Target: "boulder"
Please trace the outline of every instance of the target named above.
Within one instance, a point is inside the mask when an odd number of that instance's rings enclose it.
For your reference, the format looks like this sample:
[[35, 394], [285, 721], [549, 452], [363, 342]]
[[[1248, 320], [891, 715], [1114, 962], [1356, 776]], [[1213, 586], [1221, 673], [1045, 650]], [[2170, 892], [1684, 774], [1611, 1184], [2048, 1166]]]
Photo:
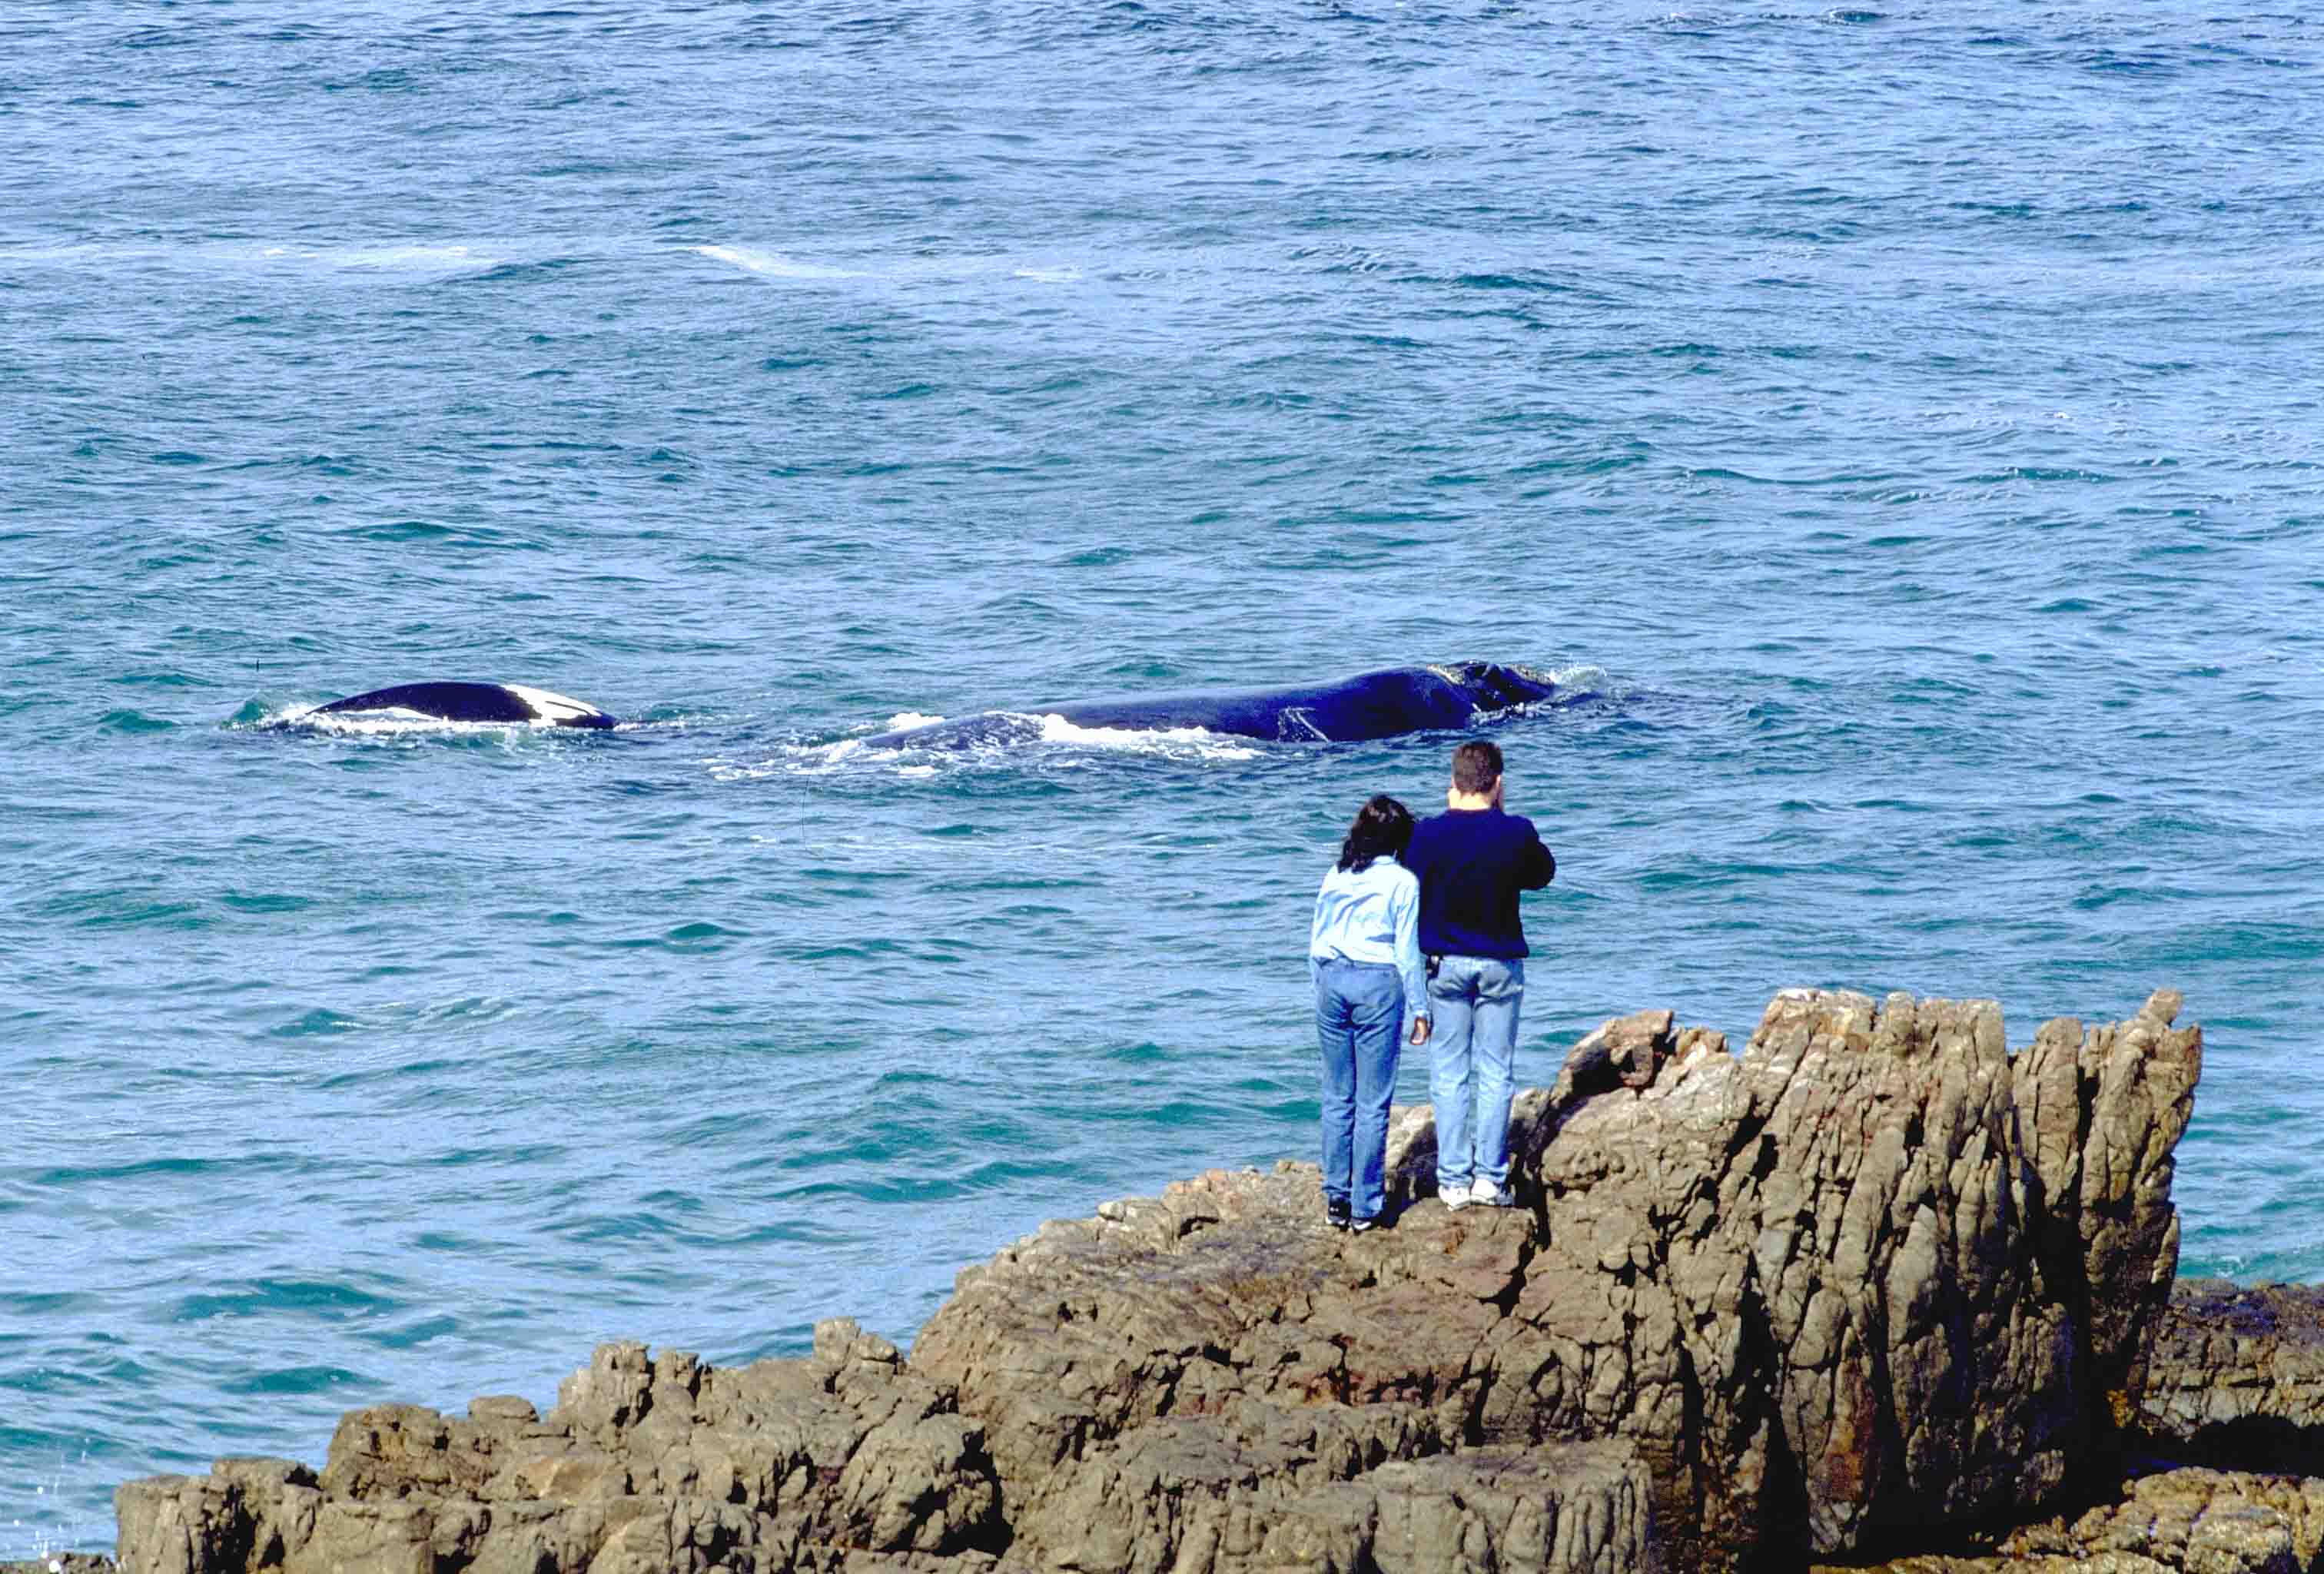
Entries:
[[2175, 1284], [2153, 1342], [2138, 1417], [2156, 1449], [2181, 1458], [2213, 1463], [2324, 1475], [2324, 1286], [2236, 1285], [2223, 1280], [2192, 1280]]
[[[2185, 1468], [2137, 1477], [2085, 1511], [2014, 1531], [1988, 1551], [1971, 1554], [1911, 1556], [1868, 1569], [1853, 1565], [1845, 1574], [2310, 1574], [2324, 1568], [2324, 1479]], [[1843, 1574], [1840, 1569], [1816, 1569], [1811, 1574]]]

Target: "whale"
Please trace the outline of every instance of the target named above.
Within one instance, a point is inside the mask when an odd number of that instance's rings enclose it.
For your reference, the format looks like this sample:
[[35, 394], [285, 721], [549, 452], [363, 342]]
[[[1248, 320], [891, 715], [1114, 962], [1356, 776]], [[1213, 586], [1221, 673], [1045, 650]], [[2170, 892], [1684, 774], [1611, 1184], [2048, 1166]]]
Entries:
[[513, 684], [460, 681], [429, 681], [392, 686], [330, 702], [302, 713], [307, 717], [347, 713], [399, 712], [430, 719], [470, 723], [543, 724], [586, 729], [611, 729], [618, 719], [590, 704], [546, 690]]
[[1368, 741], [1421, 732], [1457, 730], [1520, 713], [1527, 706], [1570, 697], [1549, 676], [1529, 667], [1493, 662], [1472, 661], [1373, 670], [1321, 686], [1124, 695], [1038, 705], [891, 730], [861, 740], [867, 749], [965, 748], [1018, 736], [1053, 715], [1078, 728], [1136, 732], [1198, 729], [1215, 733], [1293, 743]]

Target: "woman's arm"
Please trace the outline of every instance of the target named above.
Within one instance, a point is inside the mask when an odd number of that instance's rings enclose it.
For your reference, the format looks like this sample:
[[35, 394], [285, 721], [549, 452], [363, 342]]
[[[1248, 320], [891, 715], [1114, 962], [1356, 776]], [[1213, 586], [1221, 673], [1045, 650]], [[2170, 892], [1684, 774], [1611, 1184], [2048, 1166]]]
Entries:
[[1418, 883], [1407, 875], [1392, 888], [1389, 900], [1395, 961], [1404, 988], [1407, 1018], [1414, 1023], [1413, 1043], [1425, 1042], [1431, 1014], [1422, 957], [1417, 945]]
[[1330, 886], [1330, 875], [1328, 871], [1323, 881], [1318, 889], [1311, 922], [1309, 944], [1307, 948], [1307, 958], [1312, 987], [1317, 971], [1318, 959], [1316, 954], [1317, 945], [1323, 925], [1325, 907], [1324, 899]]

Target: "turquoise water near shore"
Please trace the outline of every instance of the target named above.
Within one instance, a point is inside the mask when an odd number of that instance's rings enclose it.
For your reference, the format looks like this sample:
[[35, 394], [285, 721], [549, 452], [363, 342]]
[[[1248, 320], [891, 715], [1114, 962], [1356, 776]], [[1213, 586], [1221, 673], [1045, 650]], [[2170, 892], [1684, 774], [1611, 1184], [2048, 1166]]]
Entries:
[[[240, 1452], [318, 1459], [344, 1408], [516, 1391], [545, 1403], [597, 1339], [634, 1336], [731, 1361], [799, 1350], [826, 1314], [908, 1339], [970, 1263], [1039, 1223], [1204, 1167], [1306, 1155], [1314, 1106], [1301, 951], [1313, 885], [1364, 795], [1441, 793], [1445, 736], [1337, 747], [1077, 735], [945, 756], [851, 748], [900, 713], [954, 716], [1106, 692], [1298, 681], [1416, 661], [1483, 657], [1553, 667], [1595, 696], [1497, 732], [1562, 875], [1527, 910], [1536, 953], [1520, 1069], [1537, 1082], [1605, 1015], [1660, 1004], [1741, 1038], [1775, 988], [1804, 983], [2000, 999], [2018, 1045], [2050, 1014], [2116, 1018], [2168, 984], [2208, 1029], [2208, 1071], [2178, 1183], [2190, 1270], [2324, 1277], [2324, 1010], [2314, 986], [2324, 920], [2324, 233], [2315, 20], [2176, 5], [1812, 10], [1410, 4], [855, 5], [760, 6], [30, 6], [0, 25], [0, 1046], [14, 1130], [0, 1164], [0, 1557], [110, 1542], [113, 1484]], [[281, 729], [302, 705], [424, 676], [537, 683], [632, 718], [610, 737], [459, 727]]]

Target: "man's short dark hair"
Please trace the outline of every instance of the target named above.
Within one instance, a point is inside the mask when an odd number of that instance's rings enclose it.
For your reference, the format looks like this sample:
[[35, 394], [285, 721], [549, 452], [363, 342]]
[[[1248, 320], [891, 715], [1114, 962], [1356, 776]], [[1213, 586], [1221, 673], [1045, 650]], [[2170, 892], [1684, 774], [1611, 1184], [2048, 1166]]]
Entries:
[[1452, 786], [1464, 795], [1480, 796], [1490, 793], [1503, 774], [1503, 757], [1497, 745], [1489, 741], [1472, 740], [1458, 746], [1453, 752], [1452, 767]]

